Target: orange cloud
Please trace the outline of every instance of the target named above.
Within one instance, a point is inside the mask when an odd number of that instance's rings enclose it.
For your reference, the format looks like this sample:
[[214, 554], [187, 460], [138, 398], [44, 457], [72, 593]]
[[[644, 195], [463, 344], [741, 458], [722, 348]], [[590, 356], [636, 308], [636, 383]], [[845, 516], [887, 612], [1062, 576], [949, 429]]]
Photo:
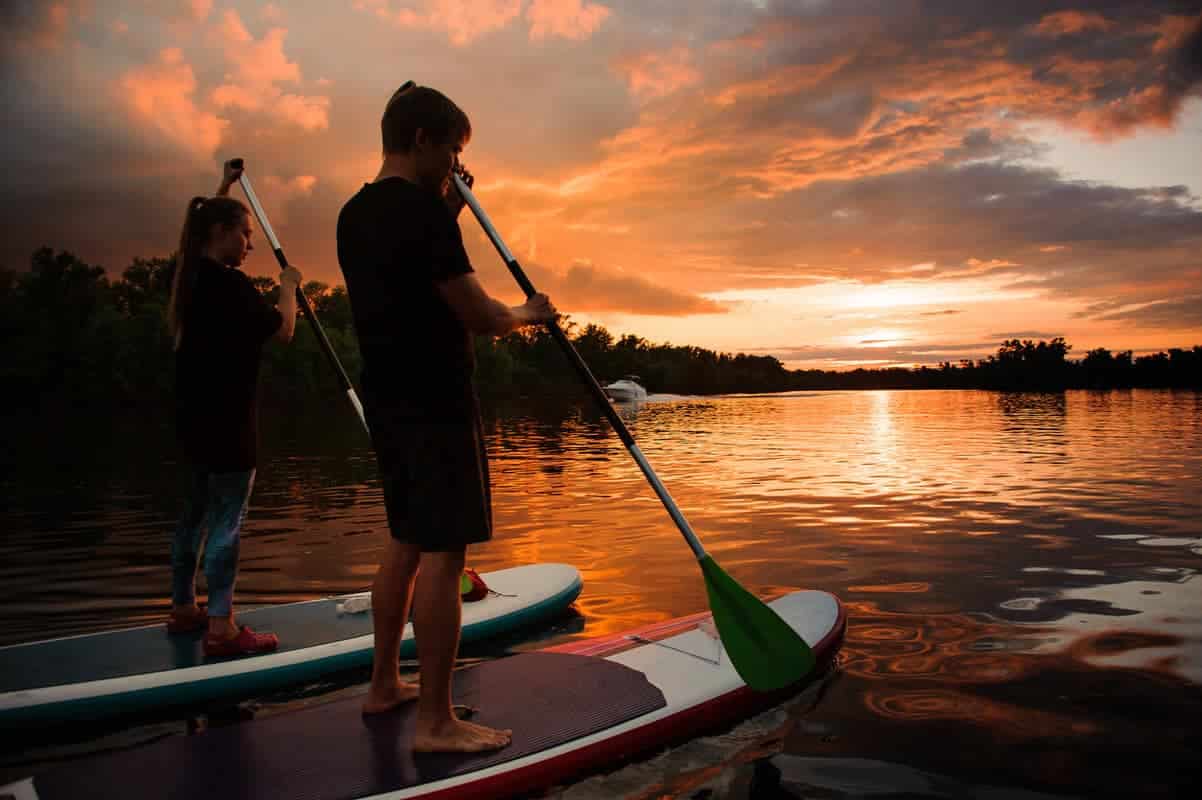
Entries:
[[1079, 124], [1083, 124], [1095, 138], [1103, 140], [1114, 138], [1140, 126], [1150, 126], [1166, 129], [1172, 127], [1175, 116], [1181, 105], [1182, 98], [1168, 91], [1163, 86], [1149, 86], [1112, 100], [1097, 108], [1084, 111], [1075, 117]]
[[730, 106], [737, 102], [786, 96], [813, 89], [831, 78], [841, 69], [851, 62], [853, 57], [850, 53], [834, 57], [827, 63], [789, 65], [756, 76], [733, 82], [714, 94], [713, 102], [720, 106]]
[[1060, 36], [1069, 35], [1091, 30], [1106, 31], [1112, 27], [1112, 23], [1098, 13], [1067, 10], [1046, 15], [1031, 29], [1036, 35], [1055, 38]]
[[529, 39], [537, 40], [556, 36], [576, 40], [588, 39], [611, 13], [608, 7], [582, 0], [531, 0], [525, 15], [530, 24]]
[[369, 11], [399, 27], [441, 31], [446, 33], [453, 44], [463, 46], [486, 34], [505, 27], [521, 15], [521, 0], [424, 0], [419, 4], [420, 10], [406, 7], [393, 11], [390, 0], [361, 0], [354, 5], [357, 9]]
[[192, 67], [184, 61], [182, 52], [177, 48], [169, 48], [160, 52], [158, 61], [126, 72], [118, 81], [120, 98], [133, 116], [143, 125], [156, 129], [179, 148], [198, 158], [211, 158], [219, 145], [228, 122], [212, 113], [198, 108], [193, 99], [197, 83]]
[[288, 224], [289, 218], [288, 210], [293, 201], [310, 197], [318, 181], [317, 177], [309, 175], [298, 175], [288, 179], [273, 175], [268, 175], [263, 178], [263, 189], [261, 197], [265, 210], [273, 228], [277, 230]]
[[323, 130], [328, 127], [329, 97], [283, 93], [277, 83], [299, 83], [301, 79], [300, 67], [285, 56], [283, 45], [287, 32], [284, 28], [271, 28], [261, 40], [256, 40], [247, 30], [236, 12], [228, 9], [222, 16], [218, 32], [225, 49], [226, 58], [233, 66], [233, 72], [226, 75], [226, 82], [214, 89], [210, 95], [211, 101], [220, 108], [233, 108], [255, 112], [268, 110], [276, 117], [296, 125], [307, 131]]
[[677, 46], [669, 50], [661, 52], [648, 52], [623, 57], [614, 62], [613, 69], [624, 78], [631, 92], [642, 97], [660, 97], [701, 82], [701, 73], [691, 63], [691, 51], [686, 46]]
[[270, 174], [263, 181], [273, 193], [287, 198], [310, 195], [318, 180], [315, 176], [305, 175], [299, 175], [289, 179], [284, 179]]
[[[394, 10], [391, 0], [358, 0], [354, 7], [359, 10], [369, 12], [402, 28], [430, 30], [444, 32], [455, 46], [464, 46], [487, 34], [503, 29], [522, 17], [522, 0], [421, 0], [415, 9], [407, 6]], [[533, 41], [556, 37], [578, 40], [588, 39], [611, 13], [608, 7], [585, 0], [531, 0], [524, 15], [529, 25], [529, 38]]]
[[47, 25], [44, 33], [46, 46], [56, 48], [60, 45], [68, 23], [69, 15], [67, 7], [62, 4], [52, 4], [47, 10]]
[[635, 197], [660, 197], [687, 183], [691, 197], [673, 202], [706, 202], [705, 193], [717, 191], [720, 196], [769, 198], [826, 180], [846, 180], [918, 169], [944, 161], [997, 157], [1024, 146], [1020, 126], [1029, 119], [1051, 119], [1087, 130], [1099, 138], [1124, 135], [1141, 126], [1170, 127], [1196, 78], [1158, 66], [1172, 61], [1202, 18], [1162, 17], [1121, 27], [1101, 15], [1068, 12], [1046, 16], [1032, 27], [1041, 41], [1053, 32], [1110, 31], [1114, 41], [1060, 47], [1047, 41], [1018, 52], [1010, 44], [1023, 28], [986, 27], [940, 38], [874, 22], [847, 28], [842, 18], [769, 19], [731, 39], [709, 43], [709, 52], [722, 60], [721, 73], [704, 75], [677, 48], [621, 59], [613, 67], [645, 105], [636, 124], [601, 143], [604, 159], [580, 171], [565, 187], [620, 202]]
[[279, 118], [289, 121], [307, 131], [323, 130], [328, 127], [328, 114], [330, 102], [329, 97], [291, 94], [280, 94], [273, 107], [273, 111]]
[[1173, 15], [1166, 15], [1155, 27], [1158, 38], [1153, 48], [1154, 52], [1163, 54], [1173, 51], [1183, 46], [1188, 36], [1197, 30], [1202, 23], [1202, 15], [1193, 17]]
[[[266, 8], [184, 0], [159, 13], [151, 3], [135, 21], [116, 0], [92, 0], [105, 9], [93, 23], [33, 3], [4, 41], [23, 40], [45, 23], [61, 24], [73, 58], [48, 58], [27, 45], [28, 99], [20, 114], [31, 123], [16, 162], [40, 164], [47, 130], [64, 131], [61, 163], [91, 163], [104, 152], [107, 166], [92, 179], [124, 200], [96, 211], [96, 190], [61, 165], [42, 228], [6, 236], [14, 253], [31, 240], [152, 255], [178, 228], [179, 199], [211, 187], [216, 156], [243, 155], [254, 167], [273, 221], [290, 253], [305, 253], [315, 279], [337, 280], [330, 223], [347, 196], [378, 169], [378, 113], [392, 75], [407, 63], [428, 64], [428, 79], [469, 108], [479, 133], [468, 158], [481, 180], [479, 195], [508, 241], [564, 308], [657, 315], [643, 335], [671, 329], [682, 342], [757, 328], [770, 334], [803, 311], [782, 310], [772, 318], [718, 304], [725, 290], [751, 286], [772, 293], [851, 277], [869, 285], [900, 276], [943, 287], [984, 282], [1058, 296], [1138, 298], [1145, 319], [1194, 322], [1185, 308], [1166, 299], [1196, 294], [1171, 284], [1188, 278], [1201, 233], [1196, 199], [1119, 192], [1032, 167], [1051, 122], [1113, 137], [1172, 122], [1200, 84], [1182, 60], [1198, 30], [1198, 17], [1181, 16], [1181, 5], [1155, 0], [1057, 15], [1010, 4], [947, 4], [914, 21], [903, 3], [842, 8], [755, 3], [725, 5], [720, 18], [687, 5], [576, 0], [360, 0], [350, 16], [315, 6], [303, 15], [277, 0]], [[119, 79], [130, 114], [116, 117], [85, 90], [97, 76]], [[911, 320], [875, 319], [874, 329], [909, 330], [923, 314], [958, 325], [979, 314], [915, 309]], [[510, 283], [490, 246], [465, 214], [465, 234], [482, 271], [493, 266]], [[184, 49], [121, 75], [130, 54], [163, 39]], [[9, 183], [10, 208], [31, 203], [17, 175]], [[86, 237], [69, 238], [63, 208], [88, 225]], [[310, 47], [333, 36], [356, 44], [351, 50]], [[118, 17], [131, 24], [120, 40], [104, 26]], [[162, 142], [186, 149], [206, 164], [179, 159]], [[270, 254], [259, 248], [257, 270], [273, 272]], [[160, 226], [145, 209], [170, 208]], [[328, 130], [315, 150], [303, 135]], [[144, 163], [155, 181], [130, 170]], [[341, 116], [328, 119], [335, 96]]]
[[212, 0], [189, 0], [189, 4], [191, 15], [193, 20], [199, 22], [206, 20], [212, 9], [213, 4]]

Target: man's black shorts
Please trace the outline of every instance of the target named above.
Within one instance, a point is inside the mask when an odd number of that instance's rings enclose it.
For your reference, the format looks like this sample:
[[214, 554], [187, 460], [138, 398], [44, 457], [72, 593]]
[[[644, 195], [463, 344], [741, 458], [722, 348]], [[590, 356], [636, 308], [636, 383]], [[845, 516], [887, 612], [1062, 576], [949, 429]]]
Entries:
[[490, 483], [483, 429], [478, 412], [462, 422], [390, 421], [386, 423], [377, 415], [369, 421], [381, 476], [387, 516], [391, 534], [396, 540], [418, 544], [426, 552], [454, 552], [470, 544], [488, 541], [492, 535], [492, 521]]

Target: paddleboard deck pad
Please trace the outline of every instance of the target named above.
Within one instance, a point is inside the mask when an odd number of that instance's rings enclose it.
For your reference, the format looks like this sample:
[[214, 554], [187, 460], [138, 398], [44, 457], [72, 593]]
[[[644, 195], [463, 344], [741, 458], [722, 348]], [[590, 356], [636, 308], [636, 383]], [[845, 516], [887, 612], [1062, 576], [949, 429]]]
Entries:
[[[243, 800], [321, 800], [507, 797], [552, 785], [623, 759], [733, 723], [783, 700], [820, 675], [819, 669], [794, 686], [772, 693], [755, 693], [741, 681], [713, 633], [708, 614], [699, 614], [627, 632], [499, 659], [455, 673], [454, 701], [479, 708], [474, 722], [514, 730], [513, 744], [503, 750], [482, 754], [413, 754], [414, 703], [383, 715], [362, 716], [362, 694], [186, 737], [170, 738], [130, 751], [81, 759], [0, 789], [17, 800], [53, 800], [82, 796], [134, 800], [167, 796], [184, 800], [219, 797]], [[821, 666], [830, 662], [842, 641], [846, 620], [844, 608], [833, 595], [807, 590], [780, 598], [770, 604], [811, 646]]]
[[[168, 635], [164, 624], [67, 637], [0, 648], [0, 730], [72, 721], [81, 722], [168, 706], [194, 705], [218, 699], [245, 696], [372, 663], [373, 619], [370, 610], [354, 613], [345, 609], [370, 598], [369, 592], [310, 601], [277, 605], [238, 612], [238, 620], [258, 631], [277, 633], [281, 648], [270, 654], [228, 658], [206, 658], [202, 648], [202, 633]], [[470, 643], [544, 621], [562, 612], [577, 598], [583, 585], [579, 571], [567, 564], [533, 564], [481, 574], [492, 593], [482, 600], [464, 604], [461, 643]], [[399, 655], [406, 659], [416, 655], [411, 624], [407, 626]]]

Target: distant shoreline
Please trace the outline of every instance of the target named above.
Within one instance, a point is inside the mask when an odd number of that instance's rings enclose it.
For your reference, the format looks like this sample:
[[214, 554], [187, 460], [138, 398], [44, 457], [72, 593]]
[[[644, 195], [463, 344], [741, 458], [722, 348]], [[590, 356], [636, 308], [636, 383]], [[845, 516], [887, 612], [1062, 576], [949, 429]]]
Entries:
[[[166, 332], [165, 311], [174, 263], [172, 258], [137, 259], [116, 279], [110, 279], [102, 267], [86, 264], [70, 253], [43, 248], [32, 254], [30, 272], [0, 269], [0, 324], [7, 343], [3, 374], [10, 391], [2, 393], [5, 408], [173, 409], [174, 405], [174, 354]], [[757, 394], [812, 390], [959, 389], [1054, 392], [1071, 389], [1202, 388], [1202, 345], [1141, 356], [1096, 348], [1075, 361], [1067, 357], [1072, 348], [1062, 337], [1040, 342], [1013, 339], [1002, 342], [994, 356], [931, 367], [834, 370], [790, 370], [772, 356], [720, 353], [698, 347], [653, 343], [631, 334], [616, 337], [599, 324], [578, 325], [566, 317], [560, 324], [597, 379], [604, 383], [627, 374], [639, 375], [648, 392], [686, 395]], [[548, 397], [583, 393], [582, 385], [547, 329], [527, 328], [500, 338], [477, 337], [475, 382], [482, 399], [493, 403], [508, 396]], [[265, 407], [328, 404], [343, 392], [310, 325], [301, 323], [291, 345], [268, 345], [260, 372]], [[356, 384], [362, 364], [346, 288], [311, 282], [302, 287], [340, 362]], [[271, 278], [255, 277], [251, 282], [274, 304], [280, 288]]]

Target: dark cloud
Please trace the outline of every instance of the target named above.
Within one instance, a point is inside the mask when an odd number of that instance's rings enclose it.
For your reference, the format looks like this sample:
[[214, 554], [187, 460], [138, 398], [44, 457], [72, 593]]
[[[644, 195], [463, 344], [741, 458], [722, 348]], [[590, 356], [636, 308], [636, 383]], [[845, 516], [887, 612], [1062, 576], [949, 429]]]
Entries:
[[1000, 345], [1000, 340], [987, 342], [949, 343], [934, 343], [919, 345], [901, 345], [881, 347], [845, 347], [801, 346], [790, 348], [763, 348], [751, 351], [757, 354], [770, 355], [784, 362], [797, 363], [813, 362], [819, 365], [826, 363], [873, 362], [883, 365], [903, 364], [935, 365], [948, 361], [955, 363], [962, 359], [979, 359], [995, 353]]
[[1202, 236], [1202, 212], [1180, 200], [1182, 195], [1064, 180], [1055, 171], [994, 162], [948, 169], [940, 166], [863, 179], [850, 183], [816, 186], [804, 193], [806, 202], [815, 212], [821, 203], [835, 201], [860, 213], [863, 224], [856, 232], [862, 247], [889, 246], [939, 261], [939, 271], [954, 269], [974, 250], [983, 259], [1010, 258], [1016, 249], [1050, 242], [1071, 247], [1145, 248], [1152, 243], [1181, 245]]
[[1183, 296], [1134, 306], [1124, 301], [1107, 301], [1093, 305], [1077, 316], [1107, 321], [1121, 321], [1151, 328], [1175, 329], [1185, 327], [1202, 327], [1202, 294], [1194, 293]]
[[[730, 307], [691, 293], [670, 288], [638, 275], [627, 274], [616, 269], [584, 264], [574, 264], [564, 271], [539, 262], [522, 260], [522, 267], [536, 288], [549, 295], [561, 310], [587, 312], [616, 312], [653, 316], [685, 316], [699, 314], [728, 313]], [[468, 250], [487, 290], [517, 302], [520, 298], [515, 282], [492, 249], [473, 236]]]
[[41, 29], [46, 23], [46, 12], [47, 4], [36, 2], [24, 2], [20, 0], [0, 4], [0, 24], [7, 35], [16, 38], [28, 36]]
[[188, 197], [213, 191], [218, 174], [215, 168], [204, 174], [170, 145], [115, 118], [107, 96], [62, 93], [54, 87], [69, 80], [63, 65], [51, 58], [44, 65], [12, 64], [0, 86], [0, 125], [7, 133], [0, 152], [0, 263], [15, 268], [27, 267], [30, 254], [40, 245], [72, 250], [83, 258], [118, 271], [134, 256], [166, 254], [174, 248]]
[[[628, 170], [646, 169], [645, 180], [622, 180], [633, 198], [658, 195], [657, 188], [690, 184], [699, 197], [737, 198], [740, 194], [773, 195], [822, 179], [848, 179], [983, 158], [1033, 158], [1044, 151], [1019, 133], [1014, 120], [1054, 120], [1105, 135], [1122, 135], [1145, 125], [1171, 125], [1187, 96], [1198, 93], [1200, 75], [1190, 66], [1201, 17], [1196, 6], [1183, 3], [1025, 3], [1003, 8], [980, 4], [849, 2], [771, 5], [765, 11], [736, 14], [708, 48], [693, 46], [707, 72], [702, 84], [666, 97], [642, 109], [639, 123], [660, 133], [631, 142], [647, 157], [633, 166], [629, 147], [620, 154]], [[1085, 37], [1057, 37], [1038, 32], [1042, 21], [1057, 14], [1097, 17], [1104, 28], [1085, 28]], [[668, 155], [692, 149], [705, 152], [699, 159], [657, 164], [652, 150]], [[664, 40], [672, 40], [671, 27], [659, 29]]]
[[731, 39], [757, 43], [759, 63], [776, 67], [827, 62], [839, 54], [851, 54], [831, 80], [838, 85], [906, 85], [919, 75], [955, 78], [941, 69], [972, 61], [983, 63], [991, 61], [1021, 70], [1035, 89], [1043, 87], [1053, 91], [1046, 97], [1036, 90], [1030, 99], [1036, 103], [1071, 88], [1074, 106], [1057, 109], [1068, 117], [1094, 105], [1104, 114], [1095, 125], [1121, 127], [1148, 121], [1104, 106], [1153, 89], [1157, 100], [1142, 105], [1141, 110], [1162, 119], [1175, 113], [1184, 97], [1198, 84], [1197, 27], [1188, 35], [1165, 39], [1161, 23], [1171, 15], [1197, 16], [1196, 2], [1054, 2], [999, 4], [970, 4], [947, 1], [902, 3], [845, 1], [836, 3], [773, 6]]
[[969, 131], [956, 146], [944, 151], [943, 164], [956, 165], [973, 161], [1006, 158], [1014, 160], [1021, 159], [1035, 159], [1047, 152], [1047, 147], [1016, 136], [999, 136], [987, 128], [977, 128]]
[[[1184, 268], [1198, 270], [1202, 235], [1202, 212], [1183, 188], [1137, 189], [1066, 180], [1055, 170], [987, 161], [958, 167], [937, 166], [845, 181], [823, 181], [774, 200], [746, 204], [746, 215], [762, 223], [754, 235], [722, 236], [719, 218], [703, 213], [683, 222], [677, 231], [691, 239], [695, 237], [721, 262], [740, 264], [741, 272], [779, 275], [782, 264], [804, 263], [795, 282], [780, 280], [777, 285], [800, 285], [816, 272], [868, 282], [898, 280], [898, 266], [931, 263], [931, 269], [904, 272], [908, 281], [1009, 277], [1007, 289], [1047, 291], [1067, 297], [1104, 296], [1113, 291], [1147, 302], [1178, 294]], [[847, 210], [847, 219], [833, 217], [834, 210]]]
[[1017, 339], [1024, 340], [1028, 339], [1033, 340], [1049, 340], [1065, 335], [1062, 333], [1055, 333], [1036, 330], [1020, 330], [1016, 331], [995, 333], [988, 334], [989, 338], [996, 340], [1006, 340]]
[[601, 311], [622, 311], [635, 314], [676, 316], [681, 315], [726, 312], [727, 307], [704, 298], [658, 285], [640, 276], [608, 273], [591, 266], [573, 265], [558, 283], [557, 291], [564, 299], [582, 310]]

